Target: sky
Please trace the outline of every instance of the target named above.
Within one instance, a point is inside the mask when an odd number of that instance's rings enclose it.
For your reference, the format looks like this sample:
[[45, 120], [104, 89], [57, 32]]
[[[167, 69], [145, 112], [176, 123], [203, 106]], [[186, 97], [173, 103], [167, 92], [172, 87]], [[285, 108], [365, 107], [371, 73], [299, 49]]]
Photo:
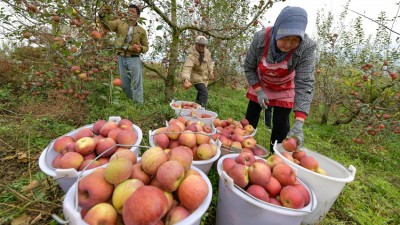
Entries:
[[[330, 11], [337, 16], [343, 11], [348, 0], [287, 0], [284, 2], [275, 3], [271, 9], [268, 9], [264, 16], [267, 21], [261, 21], [264, 26], [272, 26], [276, 18], [282, 9], [287, 6], [298, 6], [303, 8], [307, 11], [309, 20], [306, 32], [307, 33], [313, 36], [316, 31], [315, 23], [318, 10], [324, 9], [325, 13]], [[376, 19], [381, 11], [386, 11], [387, 17], [392, 18], [398, 14], [399, 6], [395, 4], [399, 4], [400, 0], [350, 0], [349, 9], [350, 9], [359, 13], [367, 16], [372, 19]], [[372, 22], [365, 18], [363, 20], [363, 27], [366, 34], [375, 34], [378, 27], [376, 23]], [[400, 34], [400, 17], [393, 27], [393, 30]], [[348, 16], [347, 15], [348, 21], [354, 20], [358, 15], [355, 13], [349, 11]], [[393, 24], [389, 23], [390, 27]]]

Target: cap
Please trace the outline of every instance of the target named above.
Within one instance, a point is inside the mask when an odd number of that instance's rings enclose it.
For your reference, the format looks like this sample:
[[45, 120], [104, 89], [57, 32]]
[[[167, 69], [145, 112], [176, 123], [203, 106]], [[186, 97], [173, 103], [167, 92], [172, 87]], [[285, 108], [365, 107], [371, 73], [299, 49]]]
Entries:
[[208, 45], [208, 41], [206, 37], [204, 36], [197, 36], [195, 40], [196, 45], [197, 44], [204, 45]]
[[305, 10], [299, 7], [285, 7], [282, 11], [278, 17], [277, 21], [274, 26], [277, 28], [275, 37], [277, 41], [278, 40], [284, 37], [289, 36], [300, 36], [302, 40], [303, 38], [304, 40], [304, 36], [307, 25], [307, 14]]

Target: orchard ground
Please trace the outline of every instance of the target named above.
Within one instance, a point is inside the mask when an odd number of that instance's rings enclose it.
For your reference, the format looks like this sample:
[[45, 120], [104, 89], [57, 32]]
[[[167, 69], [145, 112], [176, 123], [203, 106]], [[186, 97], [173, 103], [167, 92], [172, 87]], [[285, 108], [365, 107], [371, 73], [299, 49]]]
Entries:
[[[119, 88], [106, 86], [102, 83], [111, 83], [112, 79], [96, 80], [91, 83], [90, 93], [84, 101], [69, 95], [61, 94], [48, 90], [46, 94], [41, 93], [33, 94], [31, 89], [20, 88], [30, 75], [28, 69], [14, 67], [1, 74], [0, 97], [0, 155], [2, 167], [0, 171], [0, 224], [57, 224], [50, 216], [56, 214], [62, 217], [62, 204], [64, 193], [53, 179], [40, 171], [38, 164], [39, 157], [44, 148], [54, 139], [72, 130], [94, 122], [98, 119], [106, 119], [110, 116], [115, 115], [130, 119], [143, 130], [144, 137], [142, 145], [148, 145], [148, 131], [163, 126], [167, 120], [175, 116], [173, 111], [160, 93], [164, 83], [155, 75], [145, 70], [144, 76], [144, 106], [139, 106], [129, 101]], [[304, 127], [306, 146], [339, 162], [344, 166], [353, 165], [358, 169], [354, 182], [347, 184], [328, 214], [321, 224], [400, 224], [400, 191], [399, 158], [400, 135], [384, 130], [374, 136], [366, 136], [362, 144], [355, 143], [352, 138], [360, 133], [359, 128], [353, 123], [337, 126], [318, 124], [318, 102], [314, 102], [311, 112]], [[248, 101], [245, 97], [245, 88], [240, 85], [224, 85], [218, 82], [209, 87], [209, 110], [217, 112], [222, 119], [232, 116], [236, 121], [244, 118]], [[209, 174], [213, 189], [213, 198], [209, 209], [202, 219], [202, 225], [215, 224], [219, 176], [213, 168]], [[258, 143], [265, 147], [269, 141], [270, 131], [265, 128], [264, 121], [260, 120], [256, 137]], [[181, 89], [181, 84], [177, 84], [176, 99], [194, 101], [196, 93], [194, 88], [187, 90]]]

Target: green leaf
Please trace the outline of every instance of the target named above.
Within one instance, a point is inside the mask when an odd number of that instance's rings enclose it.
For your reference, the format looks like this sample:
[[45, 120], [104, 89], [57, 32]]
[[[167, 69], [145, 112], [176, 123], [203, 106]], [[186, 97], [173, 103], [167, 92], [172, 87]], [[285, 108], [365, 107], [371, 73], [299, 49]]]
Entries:
[[161, 30], [163, 27], [163, 25], [158, 25], [156, 29], [157, 30]]

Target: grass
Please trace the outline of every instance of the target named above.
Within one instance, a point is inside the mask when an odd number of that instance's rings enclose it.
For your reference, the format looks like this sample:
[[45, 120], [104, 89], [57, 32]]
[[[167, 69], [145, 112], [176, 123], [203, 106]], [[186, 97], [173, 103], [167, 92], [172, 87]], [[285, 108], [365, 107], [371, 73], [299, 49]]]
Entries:
[[[62, 215], [63, 192], [55, 181], [40, 171], [38, 161], [40, 154], [50, 141], [72, 130], [100, 119], [106, 119], [110, 116], [115, 115], [132, 119], [143, 131], [143, 144], [148, 146], [148, 132], [164, 125], [166, 120], [174, 117], [174, 112], [163, 100], [163, 82], [150, 74], [144, 74], [145, 105], [139, 106], [131, 102], [116, 88], [111, 102], [98, 97], [104, 95], [108, 97], [108, 90], [99, 83], [93, 85], [92, 94], [84, 104], [66, 97], [45, 98], [14, 90], [12, 84], [0, 84], [0, 154], [2, 169], [0, 173], [0, 224], [9, 224], [26, 219], [36, 224], [57, 224], [51, 219], [52, 214]], [[351, 125], [339, 126], [320, 125], [317, 121], [319, 115], [315, 113], [310, 115], [304, 128], [307, 147], [339, 162], [346, 167], [352, 165], [357, 168], [356, 179], [346, 185], [321, 224], [400, 224], [400, 177], [399, 173], [400, 153], [400, 136], [386, 131], [368, 140], [362, 145], [355, 144], [350, 138], [358, 132]], [[217, 112], [220, 118], [232, 117], [237, 120], [244, 118], [247, 105], [244, 89], [236, 90], [216, 84], [209, 88], [209, 110]], [[219, 176], [213, 168], [208, 175], [213, 186], [213, 197], [210, 207], [202, 219], [202, 225], [215, 224]], [[270, 131], [265, 129], [264, 122], [260, 120], [256, 137], [258, 143], [266, 147], [269, 142]], [[195, 90], [184, 91], [179, 87], [174, 97], [181, 100], [193, 101], [196, 94]]]

